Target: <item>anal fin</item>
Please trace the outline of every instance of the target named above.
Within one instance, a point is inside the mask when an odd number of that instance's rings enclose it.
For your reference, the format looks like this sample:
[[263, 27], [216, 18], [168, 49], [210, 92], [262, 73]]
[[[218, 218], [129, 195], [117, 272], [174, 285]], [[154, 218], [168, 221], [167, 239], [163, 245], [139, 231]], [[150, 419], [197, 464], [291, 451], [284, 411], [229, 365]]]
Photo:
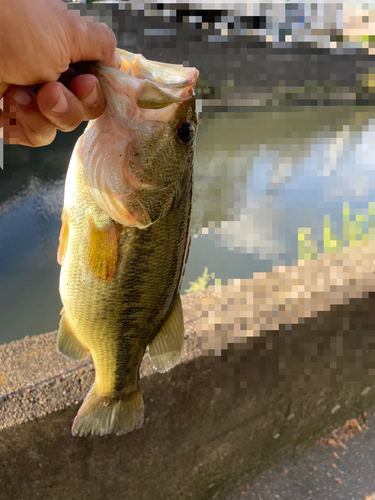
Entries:
[[78, 360], [87, 358], [91, 352], [87, 349], [81, 344], [72, 331], [65, 313], [64, 308], [61, 313], [62, 314], [58, 333], [57, 344], [57, 348], [60, 353], [72, 359]]
[[176, 302], [169, 316], [156, 336], [149, 345], [149, 354], [153, 365], [156, 371], [163, 373], [174, 367], [178, 362], [180, 358], [184, 337], [184, 329], [183, 314], [180, 295], [179, 294]]

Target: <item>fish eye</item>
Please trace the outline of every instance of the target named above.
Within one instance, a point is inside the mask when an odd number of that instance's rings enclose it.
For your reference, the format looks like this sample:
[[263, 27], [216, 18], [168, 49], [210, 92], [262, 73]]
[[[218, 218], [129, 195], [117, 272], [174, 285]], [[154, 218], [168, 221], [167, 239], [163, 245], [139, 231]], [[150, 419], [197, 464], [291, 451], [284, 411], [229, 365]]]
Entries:
[[184, 122], [179, 128], [177, 134], [179, 138], [183, 143], [187, 143], [191, 141], [194, 138], [195, 134], [195, 128], [192, 122]]

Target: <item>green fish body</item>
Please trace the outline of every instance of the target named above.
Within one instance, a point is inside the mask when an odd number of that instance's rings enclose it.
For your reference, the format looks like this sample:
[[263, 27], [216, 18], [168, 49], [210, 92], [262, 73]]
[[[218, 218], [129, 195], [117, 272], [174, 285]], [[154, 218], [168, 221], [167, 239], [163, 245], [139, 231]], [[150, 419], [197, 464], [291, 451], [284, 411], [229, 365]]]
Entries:
[[189, 249], [194, 144], [197, 122], [192, 96], [198, 74], [195, 69], [152, 62], [124, 51], [120, 51], [124, 66], [118, 71], [98, 65], [95, 69], [108, 103], [104, 114], [90, 124], [76, 145], [67, 174], [58, 259], [61, 264], [60, 293], [64, 305], [58, 336], [58, 350], [71, 358], [82, 359], [91, 354], [95, 368], [95, 382], [79, 410], [72, 427], [72, 435], [107, 434], [124, 434], [142, 425], [144, 410], [139, 380], [139, 367], [147, 346], [155, 369], [161, 372], [167, 371], [178, 362], [184, 337], [183, 317], [179, 291]]

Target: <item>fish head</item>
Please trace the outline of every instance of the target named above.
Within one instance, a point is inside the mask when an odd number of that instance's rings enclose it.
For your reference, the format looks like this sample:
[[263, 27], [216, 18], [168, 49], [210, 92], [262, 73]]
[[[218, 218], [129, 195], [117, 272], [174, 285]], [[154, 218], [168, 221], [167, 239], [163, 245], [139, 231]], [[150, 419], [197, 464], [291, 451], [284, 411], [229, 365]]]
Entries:
[[106, 99], [106, 110], [99, 118], [90, 122], [83, 136], [78, 152], [84, 171], [85, 181], [96, 203], [115, 221], [126, 226], [144, 228], [166, 215], [180, 199], [186, 179], [191, 177], [195, 139], [198, 123], [197, 114], [195, 110], [194, 90], [199, 72], [194, 68], [186, 68], [182, 66], [149, 61], [142, 56], [119, 50], [122, 60], [121, 71], [97, 63], [93, 71], [99, 80]]

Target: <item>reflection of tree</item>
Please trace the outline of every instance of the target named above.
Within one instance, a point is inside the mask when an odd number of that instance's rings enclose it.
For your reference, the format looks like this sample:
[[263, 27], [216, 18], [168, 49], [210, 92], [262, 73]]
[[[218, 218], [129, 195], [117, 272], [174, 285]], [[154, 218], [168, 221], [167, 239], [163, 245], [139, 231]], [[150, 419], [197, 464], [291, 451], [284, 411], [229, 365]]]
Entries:
[[0, 171], [0, 204], [8, 200], [18, 194], [26, 186], [31, 182], [32, 178], [38, 177], [42, 182], [60, 179], [65, 176], [68, 166], [71, 154], [75, 143], [87, 124], [83, 123], [76, 129], [68, 134], [64, 133], [58, 133], [53, 143], [42, 148], [29, 148], [22, 146], [15, 146], [13, 145], [4, 147], [4, 171]]
[[55, 251], [57, 245], [57, 241], [51, 241], [51, 227], [57, 224], [60, 225], [60, 218], [63, 202], [64, 180], [59, 181], [44, 183], [37, 194], [33, 196], [32, 205], [33, 217], [42, 250], [46, 258], [51, 250]]
[[[60, 226], [60, 218], [63, 202], [64, 180], [43, 183], [37, 178], [33, 177], [25, 188], [17, 195], [7, 201], [0, 206], [0, 221], [5, 221], [10, 218], [15, 217], [20, 219], [27, 230], [20, 228], [19, 223], [15, 224], [10, 236], [10, 240], [3, 241], [4, 245], [11, 245], [13, 240], [13, 236], [27, 233], [29, 238], [37, 237], [38, 244], [43, 253], [46, 258], [51, 251], [56, 252], [58, 237], [51, 240], [51, 228]], [[34, 245], [29, 241], [30, 247]]]

